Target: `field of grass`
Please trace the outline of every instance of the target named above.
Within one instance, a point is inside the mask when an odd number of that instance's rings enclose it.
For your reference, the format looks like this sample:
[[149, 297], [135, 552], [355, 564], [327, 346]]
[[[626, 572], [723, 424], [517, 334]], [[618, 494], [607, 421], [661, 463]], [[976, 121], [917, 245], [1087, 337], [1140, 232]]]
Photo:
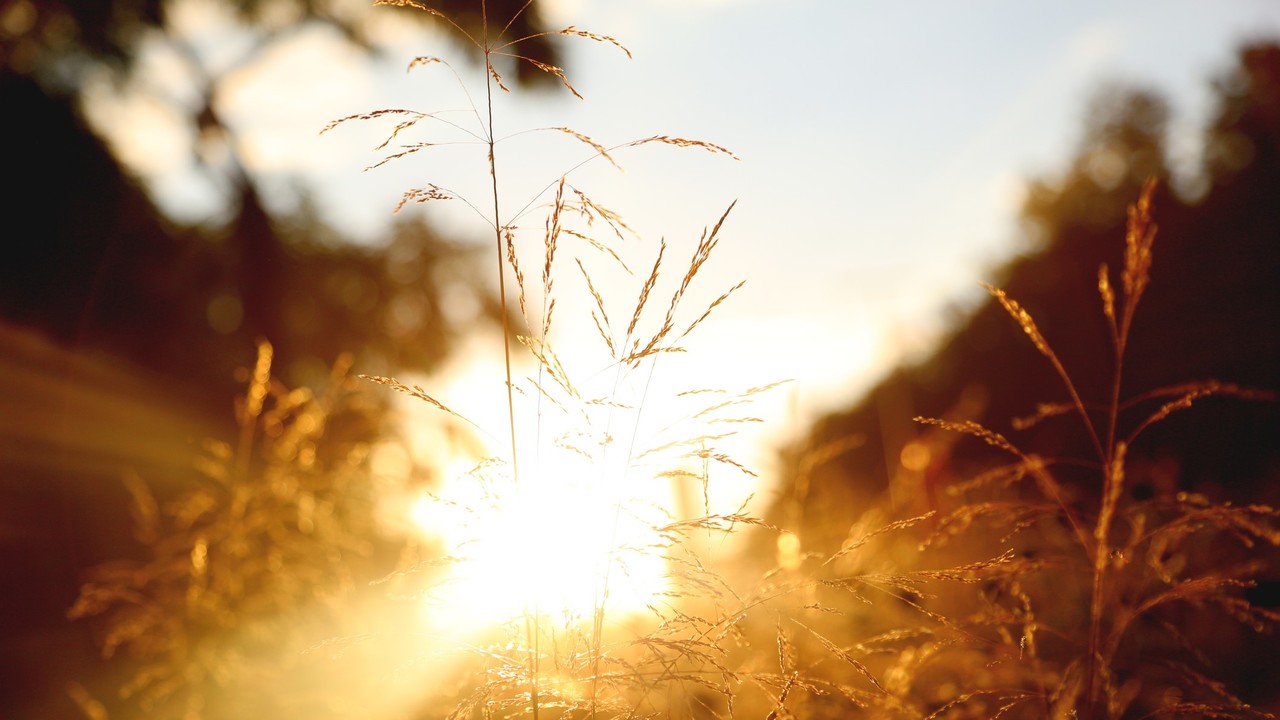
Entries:
[[[500, 196], [502, 167], [519, 161], [495, 133], [494, 94], [507, 92], [510, 63], [530, 62], [577, 94], [562, 69], [523, 58], [507, 18], [484, 18], [479, 36], [417, 0], [386, 0], [428, 12], [461, 35], [481, 62], [466, 66], [430, 56], [409, 60], [410, 72], [484, 72], [484, 89], [465, 120], [417, 110], [376, 110], [332, 122], [323, 132], [346, 132], [351, 122], [387, 127], [375, 166], [431, 155], [433, 131], [458, 133], [484, 148], [492, 191], [486, 198], [455, 195], [447, 178], [406, 191], [400, 204], [467, 204], [492, 235], [493, 276], [503, 308], [499, 427], [474, 421], [492, 410], [445, 403], [434, 389], [388, 377], [366, 377], [339, 359], [324, 392], [285, 388], [272, 377], [272, 345], [263, 341], [236, 408], [240, 437], [206, 444], [198, 463], [208, 482], [178, 497], [157, 501], [144, 478], [130, 478], [138, 539], [152, 552], [149, 561], [97, 567], [69, 615], [100, 627], [103, 653], [129, 657], [131, 673], [108, 704], [77, 684], [68, 690], [89, 718], [104, 718], [117, 704], [145, 717], [589, 718], [680, 717], [1072, 718], [1267, 717], [1214, 675], [1244, 635], [1268, 632], [1280, 616], [1245, 595], [1280, 543], [1275, 508], [1233, 504], [1186, 492], [1131, 493], [1131, 452], [1151, 429], [1214, 395], [1242, 402], [1274, 402], [1272, 392], [1197, 378], [1129, 398], [1124, 391], [1126, 352], [1159, 248], [1154, 180], [1132, 199], [1121, 267], [1099, 267], [1095, 302], [1110, 345], [1092, 349], [1112, 367], [1106, 387], [1079, 387], [1033, 316], [1003, 289], [988, 289], [1060, 382], [1066, 402], [1027, 397], [1037, 412], [1019, 422], [1085, 433], [1092, 451], [1081, 458], [1039, 456], [967, 416], [914, 418], [924, 435], [989, 446], [992, 462], [976, 472], [942, 469], [928, 503], [904, 485], [875, 505], [847, 509], [838, 548], [804, 547], [805, 527], [763, 520], [721, 487], [755, 477], [755, 470], [726, 450], [739, 428], [757, 421], [751, 403], [779, 383], [734, 388], [684, 374], [684, 345], [743, 285], [705, 288], [705, 268], [734, 227], [733, 205], [714, 210], [700, 236], [675, 229], [669, 241], [635, 237], [624, 216], [574, 184], [573, 166], [535, 198]], [[434, 409], [464, 462], [424, 470], [414, 499], [419, 530], [387, 536], [370, 427], [376, 394], [394, 391]], [[607, 148], [580, 130], [555, 126], [537, 132], [574, 139], [594, 153], [590, 163], [625, 165], [628, 154], [666, 145], [726, 162], [734, 153], [714, 142], [656, 134]], [[807, 469], [842, 449], [813, 448], [781, 486], [803, 495]], [[628, 52], [616, 38], [569, 27], [560, 34], [599, 45], [600, 52]]]

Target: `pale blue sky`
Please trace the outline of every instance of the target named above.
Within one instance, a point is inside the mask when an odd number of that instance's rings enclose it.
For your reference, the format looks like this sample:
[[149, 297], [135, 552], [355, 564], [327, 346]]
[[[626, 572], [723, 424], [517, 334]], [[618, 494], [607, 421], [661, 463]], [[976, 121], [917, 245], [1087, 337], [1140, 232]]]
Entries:
[[[1023, 180], [1057, 173], [1074, 152], [1087, 99], [1101, 83], [1118, 81], [1161, 90], [1172, 103], [1174, 153], [1193, 160], [1211, 78], [1229, 66], [1235, 48], [1245, 40], [1280, 36], [1280, 4], [1270, 0], [1230, 0], [886, 2], [798, 0], [556, 0], [547, 4], [553, 25], [569, 24], [618, 37], [635, 53], [634, 60], [595, 42], [570, 43], [567, 68], [585, 102], [559, 92], [522, 95], [499, 106], [499, 135], [521, 128], [568, 124], [608, 145], [660, 133], [705, 139], [734, 149], [742, 162], [664, 148], [628, 151], [618, 157], [629, 170], [623, 176], [593, 164], [570, 179], [613, 200], [646, 237], [691, 243], [731, 200], [739, 201], [711, 271], [712, 287], [747, 279], [745, 288], [705, 330], [704, 358], [744, 382], [797, 378], [789, 400], [802, 416], [848, 403], [902, 352], [924, 349], [942, 328], [944, 306], [972, 302], [993, 267], [1018, 248], [1015, 215]], [[432, 110], [466, 106], [449, 74], [436, 68], [404, 74], [404, 63], [419, 53], [459, 58], [459, 49], [436, 36], [382, 20], [388, 51], [385, 65], [367, 64], [326, 31], [304, 32], [229, 85], [223, 103], [257, 172], [274, 188], [297, 181], [312, 189], [329, 219], [357, 237], [375, 238], [404, 189], [433, 181], [466, 191], [484, 186], [467, 151], [448, 150], [361, 174], [379, 134], [372, 126], [317, 136], [316, 131], [331, 118], [382, 106]], [[181, 165], [166, 163], [165, 142], [180, 148], [184, 138], [166, 138], [158, 120], [164, 111], [102, 105], [113, 127], [130, 126], [142, 139], [120, 138], [142, 173], [157, 180], [158, 198], [177, 215], [198, 217], [212, 206]], [[543, 185], [583, 154], [581, 145], [529, 136], [503, 147], [508, 191], [521, 196]], [[484, 227], [446, 208], [435, 216], [444, 228], [483, 241]], [[166, 73], [163, 53], [149, 59], [154, 83], [180, 96], [181, 77]], [[207, 9], [192, 12], [192, 37], [218, 27]], [[475, 67], [456, 61], [464, 76]]]

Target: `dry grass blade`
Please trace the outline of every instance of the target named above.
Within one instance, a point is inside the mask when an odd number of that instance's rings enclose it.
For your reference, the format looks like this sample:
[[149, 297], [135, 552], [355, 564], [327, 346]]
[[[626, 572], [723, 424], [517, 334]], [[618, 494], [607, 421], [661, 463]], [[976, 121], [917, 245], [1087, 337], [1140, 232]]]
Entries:
[[[682, 353], [686, 352], [685, 348], [677, 346], [659, 346], [655, 344], [649, 344], [643, 349], [639, 348], [637, 344], [633, 344], [633, 350], [621, 359], [621, 363], [637, 366], [643, 360], [647, 358], [669, 353]], [[665, 333], [660, 333], [661, 337], [665, 337]]]
[[722, 434], [711, 434], [677, 439], [651, 447], [638, 454], [636, 459], [642, 459], [648, 457], [679, 447], [696, 447], [705, 445], [706, 443], [730, 437], [733, 433], [726, 433]]
[[1109, 561], [1109, 549], [1108, 538], [1113, 518], [1124, 489], [1125, 469], [1125, 462], [1128, 447], [1126, 443], [1121, 442], [1116, 445], [1112, 459], [1106, 470], [1106, 476], [1099, 514], [1094, 531], [1094, 537], [1096, 542], [1095, 563], [1098, 572], [1102, 572]]
[[797, 685], [797, 676], [793, 672], [786, 680], [779, 692], [778, 698], [774, 707], [767, 716], [765, 720], [780, 720], [784, 718], [794, 718], [794, 714], [785, 707], [791, 689]]
[[[746, 514], [746, 508], [754, 497], [749, 495], [740, 505], [735, 512], [722, 514], [710, 514], [700, 517], [675, 521], [655, 528], [659, 532], [664, 534], [691, 530], [706, 529], [719, 530], [725, 532], [731, 531], [734, 525], [747, 525], [777, 532], [781, 531], [777, 527], [757, 517]], [[714, 574], [710, 574], [709, 579], [722, 584], [724, 579]], [[722, 618], [717, 624], [727, 621], [731, 618]]]
[[1024, 332], [1031, 340], [1036, 349], [1047, 357], [1057, 359], [1036, 325], [1032, 317], [1018, 302], [1007, 295], [1004, 290], [995, 287], [989, 284], [982, 283], [983, 287], [997, 300], [1006, 311], [1019, 325]]
[[918, 571], [912, 574], [926, 578], [948, 580], [964, 583], [976, 583], [984, 581], [992, 570], [1015, 573], [1030, 567], [1035, 567], [1034, 563], [1018, 559], [1012, 550], [1006, 550], [1000, 555], [993, 558], [955, 566], [939, 570]]
[[[626, 333], [628, 339], [633, 337], [641, 316], [659, 276], [662, 261], [666, 248], [665, 237], [660, 242], [659, 251], [650, 274], [642, 286], [640, 294]], [[638, 347], [638, 340], [635, 341]]]
[[534, 379], [528, 377], [528, 381], [538, 393], [542, 397], [546, 399], [565, 415], [569, 415], [570, 411], [556, 396], [545, 388]]
[[417, 68], [437, 63], [446, 64], [444, 60], [438, 57], [430, 56], [417, 56], [406, 65], [406, 74]]
[[603, 43], [611, 44], [623, 51], [629, 59], [633, 57], [631, 51], [613, 37], [579, 29], [574, 26], [568, 26], [556, 34], [580, 37]]
[[696, 457], [703, 460], [711, 460], [734, 468], [746, 475], [753, 477], [758, 477], [756, 473], [724, 453], [716, 451], [713, 449], [703, 449], [691, 454], [692, 457]]
[[925, 720], [935, 720], [952, 716], [951, 711], [977, 698], [993, 696], [1004, 703], [988, 720], [994, 720], [1002, 716], [1013, 708], [1020, 704], [1035, 700], [1037, 696], [1027, 693], [1016, 693], [1008, 694], [993, 690], [979, 690], [962, 694], [941, 706], [925, 718]]
[[[653, 529], [664, 537], [672, 537], [700, 530], [711, 530], [715, 532], [727, 534], [732, 533], [737, 525], [754, 525], [754, 527], [776, 530], [773, 526], [754, 516], [738, 514], [732, 511], [726, 514], [710, 515], [704, 515], [699, 518], [692, 518], [685, 520], [680, 520]], [[723, 583], [723, 579], [713, 578], [718, 583]], [[672, 562], [677, 559], [667, 559]]]
[[530, 352], [556, 383], [571, 397], [580, 400], [579, 392], [571, 381], [570, 376], [556, 354], [547, 342], [526, 336], [518, 335], [517, 340], [528, 348]]
[[617, 355], [614, 343], [609, 319], [604, 306], [603, 298], [594, 285], [589, 274], [580, 259], [574, 259], [578, 267], [592, 297], [596, 305], [596, 309], [591, 313], [599, 334], [606, 344], [612, 358], [616, 359]]
[[1027, 474], [1027, 468], [1025, 462], [1019, 462], [1011, 465], [996, 467], [978, 474], [971, 479], [955, 483], [947, 486], [946, 492], [949, 496], [958, 497], [977, 489], [993, 486], [998, 489], [1006, 488], [1024, 479]]
[[388, 163], [401, 158], [435, 146], [434, 143], [422, 142], [404, 146], [402, 150], [387, 156], [375, 164], [365, 167], [364, 171], [370, 171], [380, 167]]
[[751, 387], [742, 393], [740, 397], [746, 397], [751, 396], [769, 391], [786, 384], [793, 382], [791, 378], [768, 383], [764, 385]]
[[1109, 324], [1114, 340], [1118, 331], [1115, 309], [1115, 294], [1110, 282], [1109, 267], [1104, 263], [1099, 266], [1098, 281], [1098, 291], [1103, 304], [1103, 313]]
[[727, 394], [726, 390], [718, 388], [698, 388], [689, 390], [682, 391], [676, 394], [676, 397], [683, 397], [704, 394]]
[[1132, 311], [1149, 282], [1152, 259], [1152, 248], [1157, 229], [1151, 215], [1151, 203], [1156, 184], [1154, 178], [1146, 181], [1138, 201], [1128, 209], [1128, 224], [1125, 243], [1126, 244], [1122, 282], [1125, 293], [1126, 320], [1131, 320]]
[[1269, 391], [1241, 387], [1232, 383], [1225, 383], [1215, 380], [1208, 380], [1155, 391], [1148, 397], [1157, 397], [1162, 395], [1181, 394], [1177, 398], [1164, 404], [1135, 428], [1129, 435], [1128, 442], [1132, 443], [1143, 431], [1174, 413], [1190, 408], [1193, 403], [1203, 398], [1214, 396], [1227, 396], [1246, 400], [1269, 401], [1275, 399], [1275, 394]]
[[925, 425], [929, 425], [979, 438], [989, 445], [1023, 458], [1023, 454], [1006, 438], [999, 433], [988, 429], [973, 421], [950, 421], [942, 419], [917, 416], [912, 421]]
[[1280, 611], [1254, 605], [1245, 598], [1237, 596], [1227, 596], [1219, 599], [1215, 602], [1225, 610], [1240, 623], [1258, 633], [1271, 633], [1280, 623]]
[[1005, 543], [1016, 534], [1034, 525], [1039, 519], [1056, 515], [1057, 510], [1056, 506], [1042, 502], [1038, 503], [1018, 500], [998, 500], [979, 503], [966, 503], [941, 519], [933, 533], [921, 543], [921, 549], [943, 546], [952, 538], [960, 535], [971, 527], [977, 520], [984, 520], [991, 524], [1005, 525], [1010, 528], [999, 540]]
[[558, 185], [551, 212], [545, 223], [544, 244], [544, 264], [542, 272], [544, 310], [542, 324], [542, 337], [546, 337], [550, 330], [555, 302], [553, 295], [553, 286], [554, 280], [552, 271], [561, 232], [561, 216], [564, 209], [564, 201], [563, 194], [565, 183], [563, 176]]
[[561, 217], [565, 207], [563, 193], [566, 182], [562, 176], [558, 185], [551, 212], [545, 224], [544, 243], [544, 265], [542, 274], [544, 295], [550, 296], [553, 282], [551, 273], [561, 231]]
[[1015, 430], [1025, 430], [1033, 427], [1043, 420], [1072, 412], [1075, 408], [1071, 403], [1037, 403], [1035, 411], [1032, 415], [1014, 418], [1011, 423]]
[[[1164, 663], [1184, 678], [1192, 685], [1206, 690], [1219, 699], [1227, 703], [1228, 708], [1245, 714], [1215, 715], [1209, 715], [1206, 717], [1252, 717], [1275, 718], [1271, 714], [1255, 710], [1241, 699], [1232, 693], [1225, 684], [1201, 673], [1183, 663], [1171, 662]], [[1218, 707], [1217, 711], [1225, 708]]]
[[398, 214], [405, 205], [410, 203], [423, 204], [428, 202], [455, 199], [454, 195], [448, 191], [434, 184], [430, 184], [426, 186], [406, 191], [393, 211]]
[[568, 127], [552, 127], [547, 129], [563, 133], [571, 136], [583, 143], [589, 146], [601, 157], [605, 159], [616, 168], [621, 170], [622, 168], [611, 155], [606, 147], [585, 134]]
[[429, 6], [419, 0], [375, 0], [374, 6], [407, 7], [419, 10], [441, 19], [451, 26], [477, 48], [483, 47], [476, 39], [445, 13]]
[[1164, 548], [1201, 529], [1212, 528], [1229, 530], [1244, 547], [1252, 547], [1256, 539], [1275, 546], [1280, 546], [1280, 529], [1273, 527], [1280, 518], [1280, 511], [1267, 505], [1228, 506], [1215, 504], [1205, 505], [1189, 502], [1179, 502], [1179, 516], [1149, 534], [1154, 541], [1154, 547]]
[[489, 64], [487, 68], [489, 75], [492, 79], [503, 92], [509, 93], [510, 89], [505, 85], [501, 76], [493, 65]]
[[[347, 122], [372, 120], [387, 115], [408, 115], [412, 117], [405, 122], [402, 127], [408, 127], [429, 115], [418, 111], [403, 109], [383, 109], [375, 111], [347, 116], [328, 122], [318, 133], [323, 134]], [[385, 147], [389, 140], [378, 147]], [[399, 130], [402, 126], [397, 126]]]
[[[998, 301], [1005, 310], [1018, 324], [1039, 352], [1048, 359], [1071, 396], [1073, 405], [1085, 426], [1095, 450], [1100, 458], [1106, 458], [1107, 454], [1086, 408], [1070, 376], [1039, 330], [1030, 314], [1015, 300], [1008, 296], [1003, 290], [986, 283], [981, 284]], [[1123, 355], [1123, 338], [1120, 337], [1118, 347]]]
[[709, 406], [702, 409], [693, 414], [692, 418], [704, 418], [720, 410], [730, 407], [749, 402], [747, 398], [739, 396]]
[[587, 404], [629, 410], [635, 409], [636, 406], [626, 403], [613, 400], [607, 397], [597, 397], [586, 400]]
[[584, 98], [568, 80], [562, 68], [554, 65], [521, 55], [503, 53], [507, 56], [520, 61], [524, 61], [544, 72], [554, 76], [560, 80], [566, 89], [579, 99]]
[[776, 640], [778, 660], [780, 672], [785, 675], [790, 675], [794, 673], [796, 667], [795, 650], [788, 638], [782, 626], [780, 617], [776, 624]]
[[[468, 558], [449, 555], [443, 555], [415, 563], [409, 567], [399, 568], [390, 572], [379, 578], [369, 581], [369, 586], [376, 586], [393, 582], [400, 579], [405, 578], [429, 569], [444, 567], [456, 564], [468, 562]], [[432, 496], [434, 501], [450, 505], [457, 505], [448, 501]]]
[[689, 287], [718, 244], [720, 238], [719, 233], [725, 221], [736, 205], [736, 200], [728, 206], [709, 233], [705, 230], [679, 286], [673, 293], [662, 325], [642, 347], [637, 339], [630, 354], [625, 360], [633, 363], [657, 352], [678, 351], [678, 348], [662, 348], [659, 344], [672, 333], [675, 314]]
[[1144, 393], [1129, 400], [1120, 407], [1124, 409], [1130, 408], [1142, 402], [1158, 398], [1175, 397], [1199, 392], [1205, 388], [1215, 388], [1215, 393], [1229, 395], [1248, 400], [1267, 401], [1273, 401], [1277, 399], [1276, 393], [1270, 390], [1239, 386], [1232, 383], [1226, 383], [1213, 379], [1208, 379], [1161, 387]]
[[504, 227], [503, 232], [506, 248], [506, 260], [511, 267], [516, 279], [518, 292], [518, 304], [522, 315], [528, 319], [524, 277], [519, 265], [515, 247], [513, 228]]
[[1169, 589], [1147, 598], [1132, 611], [1134, 616], [1140, 616], [1159, 606], [1178, 601], [1194, 603], [1198, 602], [1215, 601], [1223, 597], [1224, 592], [1243, 590], [1254, 586], [1253, 582], [1231, 577], [1206, 576], [1186, 580]]
[[615, 250], [605, 245], [596, 239], [581, 232], [568, 228], [563, 228], [561, 232], [584, 241], [594, 249], [599, 251], [609, 256], [612, 260], [618, 264], [621, 269], [629, 275], [634, 275], [632, 271]]
[[1236, 707], [1193, 702], [1178, 702], [1163, 707], [1162, 712], [1171, 717], [1187, 717], [1214, 720], [1239, 720], [1243, 718], [1260, 718], [1266, 720], [1273, 720], [1276, 716], [1270, 713], [1257, 710], [1247, 705]]
[[580, 205], [576, 208], [587, 220], [588, 227], [593, 227], [595, 219], [599, 219], [609, 225], [619, 240], [625, 240], [624, 233], [634, 235], [636, 234], [626, 223], [620, 214], [596, 202], [577, 188], [570, 188], [578, 198]]
[[427, 393], [423, 388], [417, 385], [408, 385], [390, 377], [365, 375], [359, 375], [358, 377], [378, 384], [387, 386], [397, 391], [423, 401], [457, 418], [470, 423], [467, 419]]
[[711, 303], [697, 319], [690, 323], [682, 333], [676, 339], [681, 339], [689, 335], [695, 328], [709, 317], [716, 307], [723, 303], [734, 293], [745, 285], [745, 281], [740, 281]]
[[700, 148], [712, 153], [725, 155], [736, 160], [741, 160], [738, 156], [723, 146], [704, 141], [663, 135], [657, 135], [626, 143], [625, 147], [631, 147], [654, 143], [664, 144], [684, 148]]
[[823, 562], [823, 566], [829, 565], [838, 559], [862, 547], [874, 538], [886, 533], [911, 527], [934, 516], [935, 511], [930, 511], [921, 515], [890, 523], [860, 537], [856, 540], [843, 546], [840, 550]]
[[878, 690], [887, 695], [888, 691], [863, 663], [813, 628], [792, 618], [792, 621], [815, 637], [828, 651], [853, 668], [866, 679]]

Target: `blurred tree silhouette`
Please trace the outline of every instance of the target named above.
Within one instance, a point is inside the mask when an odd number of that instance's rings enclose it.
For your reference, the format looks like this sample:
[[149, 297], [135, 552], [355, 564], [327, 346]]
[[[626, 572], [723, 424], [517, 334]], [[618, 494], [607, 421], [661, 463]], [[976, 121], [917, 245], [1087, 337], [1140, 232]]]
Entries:
[[[1151, 286], [1138, 313], [1125, 367], [1125, 397], [1185, 381], [1211, 378], [1271, 390], [1280, 389], [1280, 202], [1280, 45], [1258, 44], [1241, 50], [1238, 65], [1215, 83], [1217, 113], [1205, 136], [1200, 176], [1163, 182], [1154, 204], [1159, 227]], [[938, 508], [942, 481], [970, 477], [991, 466], [991, 447], [911, 422], [914, 416], [976, 421], [1013, 439], [1021, 449], [1047, 457], [1094, 457], [1080, 423], [1047, 421], [1019, 431], [1011, 421], [1034, 414], [1036, 403], [1067, 400], [1058, 377], [995, 300], [988, 300], [961, 324], [928, 359], [889, 374], [851, 409], [819, 420], [804, 443], [789, 450], [796, 470], [775, 511], [783, 525], [801, 528], [804, 547], [829, 552], [839, 548], [850, 525], [888, 489], [892, 505], [910, 514]], [[1089, 110], [1076, 158], [1061, 176], [1032, 182], [1022, 211], [1027, 250], [988, 280], [1018, 300], [1030, 313], [1088, 400], [1105, 396], [1112, 354], [1097, 296], [1098, 262], [1120, 268], [1126, 209], [1147, 177], [1166, 179], [1170, 173], [1164, 149], [1167, 108], [1155, 93], [1107, 88]], [[1275, 504], [1280, 498], [1280, 413], [1275, 404], [1215, 401], [1152, 429], [1130, 453], [1130, 491], [1139, 497], [1185, 490], [1229, 500]], [[1246, 697], [1276, 698], [1275, 669], [1258, 654], [1240, 653], [1231, 659], [1225, 674]], [[1280, 569], [1273, 564], [1251, 597], [1258, 605], [1275, 608]], [[1077, 482], [1071, 491], [1096, 496], [1100, 488]]]
[[[81, 0], [7, 0], [0, 8], [0, 59], [6, 73], [57, 76], [65, 83], [77, 81], [86, 64], [106, 63], [118, 71], [129, 72], [146, 35], [158, 31], [168, 36], [174, 8], [192, 0], [104, 0], [98, 3]], [[312, 22], [332, 26], [351, 42], [369, 52], [377, 52], [377, 40], [371, 36], [367, 3], [307, 0], [229, 0], [222, 6], [232, 8], [245, 25], [261, 36], [258, 50]], [[504, 21], [520, 13], [507, 29], [508, 37], [530, 37], [546, 30], [540, 17], [540, 3], [517, 0], [490, 0], [489, 14]], [[476, 35], [481, 25], [480, 4], [472, 0], [436, 0], [430, 4]], [[541, 62], [558, 64], [558, 51], [548, 37], [535, 37], [521, 45], [524, 54]], [[523, 82], [552, 82], [543, 74], [523, 65], [518, 77]], [[420, 21], [427, 15], [407, 10], [402, 15], [410, 22]], [[411, 5], [411, 2], [391, 2], [387, 5]]]
[[[217, 100], [222, 79], [257, 61], [277, 42], [316, 22], [334, 27], [353, 44], [373, 54], [379, 51], [368, 30], [369, 8], [351, 3], [320, 3], [307, 0], [237, 0], [233, 5], [252, 43], [235, 60], [212, 69], [171, 25], [176, 8], [191, 0], [64, 2], [53, 0], [9, 0], [0, 6], [0, 98], [7, 109], [2, 122], [4, 153], [11, 167], [24, 168], [26, 180], [10, 191], [4, 262], [0, 264], [0, 315], [81, 347], [101, 348], [182, 383], [205, 408], [221, 407], [234, 389], [230, 370], [250, 360], [254, 337], [267, 337], [277, 346], [278, 362], [289, 380], [311, 381], [339, 351], [353, 350], [380, 372], [393, 362], [428, 370], [441, 360], [452, 336], [449, 302], [462, 286], [480, 287], [466, 271], [468, 251], [408, 222], [397, 226], [397, 238], [378, 248], [354, 248], [314, 219], [273, 217], [239, 156], [232, 128], [222, 119]], [[132, 76], [143, 41], [167, 43], [187, 62], [182, 70], [197, 86], [199, 101], [183, 110], [196, 138], [197, 159], [224, 190], [231, 220], [221, 228], [182, 228], [161, 217], [104, 144], [92, 135], [75, 111], [78, 92], [93, 74], [107, 68], [120, 87]], [[490, 3], [492, 15], [506, 19], [524, 8], [507, 32], [522, 37], [542, 30], [536, 6], [512, 0]], [[476, 2], [449, 0], [434, 5], [477, 28], [481, 20]], [[555, 63], [555, 48], [542, 36], [521, 47], [533, 58]], [[211, 142], [231, 151], [223, 167], [209, 167], [200, 146]], [[431, 16], [392, 8], [411, 23]], [[493, 311], [492, 301], [480, 299], [479, 310]], [[536, 72], [519, 76], [529, 81], [549, 76]], [[297, 377], [290, 374], [302, 367], [313, 371]]]

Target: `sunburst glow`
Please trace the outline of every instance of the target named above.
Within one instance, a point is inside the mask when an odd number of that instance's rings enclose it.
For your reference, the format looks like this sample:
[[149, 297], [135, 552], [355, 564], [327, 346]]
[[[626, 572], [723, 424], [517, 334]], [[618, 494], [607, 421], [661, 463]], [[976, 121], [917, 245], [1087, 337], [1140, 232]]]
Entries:
[[563, 450], [555, 463], [522, 477], [519, 486], [512, 481], [505, 465], [484, 465], [456, 476], [441, 495], [421, 495], [411, 510], [414, 521], [425, 534], [440, 533], [452, 547], [448, 577], [428, 596], [429, 623], [490, 623], [495, 619], [533, 611], [571, 618], [590, 618], [595, 609], [606, 603], [612, 612], [640, 610], [666, 588], [661, 534], [655, 529], [665, 517], [657, 499], [622, 495], [618, 480], [603, 477], [594, 463]]
[[[444, 480], [439, 487], [412, 497], [406, 510], [416, 533], [439, 546], [444, 564], [424, 603], [424, 622], [431, 628], [456, 630], [491, 626], [495, 619], [517, 617], [532, 611], [587, 623], [601, 608], [617, 619], [643, 611], [669, 589], [665, 555], [668, 541], [660, 529], [681, 515], [680, 484], [665, 472], [677, 461], [633, 460], [631, 449], [607, 433], [570, 432], [553, 412], [543, 412], [537, 431], [518, 436], [521, 467], [518, 480], [503, 459], [503, 444], [492, 438], [455, 456], [441, 472]], [[478, 401], [502, 390], [492, 382], [492, 364], [476, 360], [447, 377], [449, 395]], [[469, 417], [480, 427], [501, 428], [505, 419], [492, 410], [492, 416]], [[601, 424], [632, 425], [636, 419], [615, 408], [616, 415]], [[434, 445], [428, 452], [438, 460], [442, 448]], [[477, 402], [479, 411], [502, 404]]]

